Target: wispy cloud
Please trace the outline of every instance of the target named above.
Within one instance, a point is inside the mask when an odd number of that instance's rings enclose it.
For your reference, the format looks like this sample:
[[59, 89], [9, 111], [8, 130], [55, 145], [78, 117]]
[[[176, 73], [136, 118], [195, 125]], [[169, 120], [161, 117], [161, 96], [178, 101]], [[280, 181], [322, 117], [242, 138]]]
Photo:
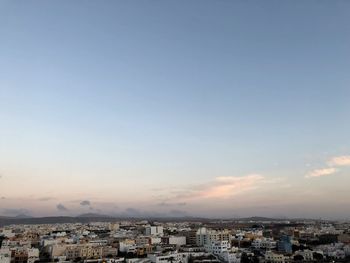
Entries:
[[179, 202], [175, 203], [167, 202], [161, 202], [156, 205], [161, 206], [166, 206], [164, 207], [173, 206], [185, 206], [188, 204], [185, 202]]
[[161, 199], [169, 201], [169, 202], [164, 201], [160, 204], [174, 203], [170, 200], [178, 200], [177, 204], [184, 203], [190, 200], [197, 199], [207, 198], [220, 199], [224, 199], [229, 198], [241, 193], [258, 188], [263, 181], [264, 183], [264, 177], [259, 174], [249, 174], [251, 175], [236, 177], [238, 176], [233, 176], [217, 177], [213, 180], [202, 184], [192, 185], [185, 187], [173, 188], [169, 191], [168, 189], [162, 189], [168, 191], [160, 197]]
[[91, 206], [91, 202], [88, 200], [84, 200], [80, 202], [80, 205], [83, 206]]
[[254, 189], [257, 187], [257, 183], [261, 181], [264, 177], [258, 174], [253, 174], [248, 176], [236, 177], [231, 176], [227, 177], [217, 177], [214, 182], [210, 185], [205, 187], [197, 193], [198, 197], [215, 198], [227, 198], [239, 193]]
[[346, 155], [342, 156], [336, 156], [331, 158], [326, 165], [329, 166], [321, 169], [316, 169], [310, 172], [305, 175], [305, 178], [315, 178], [319, 177], [332, 175], [336, 173], [339, 169], [336, 167], [345, 166], [350, 166], [350, 157], [349, 155]]
[[350, 155], [344, 156], [346, 155], [342, 156], [333, 157], [328, 163], [330, 166], [350, 166]]
[[64, 206], [64, 205], [60, 203], [61, 204], [57, 204], [56, 208], [58, 209], [56, 210], [63, 211], [68, 211], [69, 209]]
[[337, 172], [337, 169], [332, 167], [328, 168], [318, 169], [312, 171], [305, 175], [307, 176], [304, 177], [309, 178], [325, 176], [328, 176], [333, 174]]
[[43, 198], [38, 198], [38, 201], [42, 201], [43, 202], [48, 201], [56, 199], [52, 197], [41, 197]]

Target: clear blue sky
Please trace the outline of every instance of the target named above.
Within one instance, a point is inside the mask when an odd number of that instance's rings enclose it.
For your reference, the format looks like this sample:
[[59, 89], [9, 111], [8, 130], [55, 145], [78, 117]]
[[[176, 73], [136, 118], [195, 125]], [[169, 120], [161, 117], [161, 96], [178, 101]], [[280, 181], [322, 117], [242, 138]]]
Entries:
[[[107, 213], [136, 213], [190, 214], [210, 216], [244, 216], [248, 215], [350, 217], [350, 213], [334, 206], [349, 205], [350, 194], [345, 186], [350, 183], [350, 106], [350, 1], [8, 1], [0, 1], [0, 175], [0, 214], [26, 213], [40, 215], [93, 211]], [[83, 200], [90, 201], [91, 207], [79, 204]], [[342, 156], [343, 162], [331, 161]]]

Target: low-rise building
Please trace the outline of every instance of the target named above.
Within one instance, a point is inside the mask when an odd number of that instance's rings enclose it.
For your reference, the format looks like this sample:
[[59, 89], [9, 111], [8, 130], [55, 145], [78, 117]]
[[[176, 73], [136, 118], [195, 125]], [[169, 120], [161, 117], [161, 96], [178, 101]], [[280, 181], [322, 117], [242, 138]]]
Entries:
[[0, 249], [0, 263], [10, 263], [11, 261], [11, 252], [9, 248], [5, 248], [7, 249]]
[[216, 254], [220, 254], [228, 252], [230, 248], [230, 243], [227, 241], [212, 241], [211, 243], [205, 246], [206, 251], [210, 253]]
[[252, 245], [251, 243], [252, 248], [257, 249], [262, 249], [271, 250], [276, 248], [277, 244], [278, 243], [271, 238], [260, 238], [252, 241]]
[[264, 261], [262, 262], [267, 263], [285, 263], [285, 259], [284, 255], [275, 253], [271, 251], [267, 251], [264, 256]]

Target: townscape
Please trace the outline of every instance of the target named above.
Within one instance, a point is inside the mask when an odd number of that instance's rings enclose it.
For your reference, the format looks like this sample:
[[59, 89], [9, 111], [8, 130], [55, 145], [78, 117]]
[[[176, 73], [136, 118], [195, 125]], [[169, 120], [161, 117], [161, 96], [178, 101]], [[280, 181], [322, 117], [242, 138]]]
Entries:
[[174, 1], [150, 0], [137, 1], [123, 0], [0, 0], [0, 263], [340, 263], [350, 263], [350, 0], [178, 0]]
[[277, 221], [255, 220], [209, 220], [204, 222], [186, 221], [182, 220], [169, 222], [148, 220], [111, 220], [107, 222], [73, 223], [41, 224], [13, 225], [3, 226], [0, 230], [1, 247], [0, 252], [0, 263], [72, 262], [145, 263], [244, 263], [250, 262], [273, 263], [296, 262], [350, 262], [350, 223], [309, 220], [290, 221], [286, 220]]

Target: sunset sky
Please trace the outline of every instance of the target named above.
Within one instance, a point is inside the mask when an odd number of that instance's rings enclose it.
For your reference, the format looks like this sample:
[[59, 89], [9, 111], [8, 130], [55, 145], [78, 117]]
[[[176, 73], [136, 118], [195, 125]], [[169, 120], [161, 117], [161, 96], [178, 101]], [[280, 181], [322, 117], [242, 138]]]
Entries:
[[350, 1], [206, 1], [67, 1], [15, 1], [5, 0], [0, 2], [0, 216], [14, 216], [20, 214], [36, 216], [75, 215], [86, 213], [141, 216], [155, 215], [166, 216], [240, 217], [255, 216], [350, 219], [350, 179]]

